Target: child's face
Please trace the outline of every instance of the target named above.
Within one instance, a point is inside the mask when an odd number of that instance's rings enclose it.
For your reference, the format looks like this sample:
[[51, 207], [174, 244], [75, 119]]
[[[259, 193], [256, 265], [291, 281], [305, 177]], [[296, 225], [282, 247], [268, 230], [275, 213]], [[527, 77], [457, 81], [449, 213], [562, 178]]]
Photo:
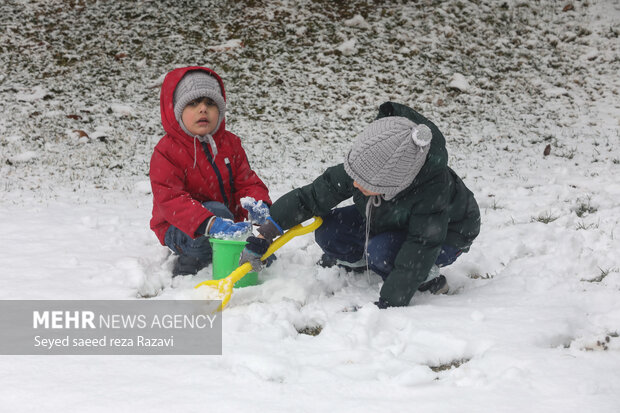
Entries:
[[183, 123], [188, 131], [194, 135], [203, 136], [207, 134], [212, 134], [216, 128], [219, 116], [219, 111], [215, 102], [209, 98], [203, 97], [190, 102], [184, 109], [181, 117]]
[[353, 186], [359, 190], [366, 196], [373, 196], [380, 195], [379, 193], [368, 191], [370, 190], [367, 190], [355, 181], [353, 182]]

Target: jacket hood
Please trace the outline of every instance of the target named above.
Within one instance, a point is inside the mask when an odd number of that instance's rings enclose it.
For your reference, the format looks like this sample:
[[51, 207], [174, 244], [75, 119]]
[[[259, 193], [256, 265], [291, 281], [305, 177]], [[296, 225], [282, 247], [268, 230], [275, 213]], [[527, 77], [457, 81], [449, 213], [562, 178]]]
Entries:
[[[179, 82], [187, 72], [197, 70], [204, 71], [215, 78], [218, 82], [222, 93], [222, 97], [226, 100], [225, 88], [222, 80], [217, 73], [207, 67], [194, 66], [175, 69], [168, 73], [164, 79], [161, 90], [160, 97], [160, 103], [161, 119], [162, 125], [166, 133], [174, 137], [192, 139], [181, 127], [175, 116], [174, 109], [173, 98], [174, 92]], [[213, 136], [215, 138], [221, 135], [225, 130], [225, 119], [223, 119], [218, 129]]]

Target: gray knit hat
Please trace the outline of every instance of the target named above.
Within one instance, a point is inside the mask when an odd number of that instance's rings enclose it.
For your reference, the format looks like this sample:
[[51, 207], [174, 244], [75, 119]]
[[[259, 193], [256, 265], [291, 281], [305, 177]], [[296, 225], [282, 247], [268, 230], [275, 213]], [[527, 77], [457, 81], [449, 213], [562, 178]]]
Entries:
[[218, 130], [225, 114], [226, 108], [226, 103], [222, 95], [221, 89], [218, 80], [204, 71], [198, 70], [188, 72], [184, 75], [177, 85], [173, 95], [173, 101], [175, 117], [185, 132], [191, 135], [187, 130], [182, 122], [182, 114], [185, 107], [192, 101], [198, 98], [207, 97], [213, 100], [217, 105], [219, 112], [218, 122], [214, 131]]
[[412, 183], [424, 164], [429, 151], [432, 133], [428, 126], [422, 124], [418, 125], [404, 117], [391, 116], [379, 119], [371, 123], [356, 139], [344, 162], [345, 170], [351, 178], [367, 190], [382, 194], [385, 200], [390, 200]]

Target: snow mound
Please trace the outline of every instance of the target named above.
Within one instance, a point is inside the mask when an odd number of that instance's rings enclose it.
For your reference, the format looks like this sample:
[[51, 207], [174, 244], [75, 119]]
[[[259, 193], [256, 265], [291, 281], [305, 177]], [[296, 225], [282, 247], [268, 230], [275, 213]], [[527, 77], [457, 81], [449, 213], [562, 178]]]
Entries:
[[356, 44], [357, 43], [356, 39], [352, 38], [352, 39], [347, 40], [340, 44], [337, 48], [343, 55], [348, 56], [354, 55], [357, 51]]
[[470, 85], [468, 81], [465, 76], [459, 73], [454, 73], [451, 78], [448, 84], [448, 88], [458, 90], [462, 92], [466, 92], [470, 89]]

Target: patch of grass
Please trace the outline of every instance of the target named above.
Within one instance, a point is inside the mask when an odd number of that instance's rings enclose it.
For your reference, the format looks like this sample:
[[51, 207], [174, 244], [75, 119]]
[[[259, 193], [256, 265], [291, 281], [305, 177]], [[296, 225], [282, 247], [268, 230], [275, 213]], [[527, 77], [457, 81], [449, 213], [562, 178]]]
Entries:
[[430, 369], [434, 372], [440, 372], [450, 370], [453, 368], [457, 368], [470, 361], [470, 359], [458, 359], [439, 365], [433, 366], [429, 366]]
[[582, 217], [587, 214], [589, 214], [597, 212], [597, 208], [591, 205], [591, 201], [589, 197], [585, 200], [580, 200], [575, 210], [576, 215], [581, 218]]
[[577, 230], [584, 230], [595, 229], [599, 228], [599, 224], [598, 223], [594, 224], [585, 224], [585, 222], [581, 221], [577, 224], [576, 229]]
[[582, 281], [597, 283], [602, 282], [610, 273], [615, 272], [618, 270], [614, 268], [603, 269], [599, 267], [599, 271], [600, 271], [599, 275], [591, 279], [582, 279]]
[[468, 274], [467, 276], [472, 279], [482, 279], [487, 280], [485, 279], [490, 279], [494, 278], [494, 274], [486, 273], [484, 275], [476, 273], [471, 273], [473, 274]]
[[312, 336], [316, 336], [320, 334], [322, 330], [323, 327], [319, 325], [315, 326], [306, 326], [301, 328], [297, 328], [297, 332], [300, 334], [303, 334]]
[[498, 204], [496, 199], [494, 199], [492, 205], [491, 204], [491, 209], [495, 210], [502, 209], [504, 207]]
[[567, 158], [565, 159], [572, 160], [577, 152], [577, 148], [572, 148], [562, 152], [558, 153], [558, 155], [556, 156]]
[[540, 222], [546, 224], [548, 224], [558, 219], [560, 217], [555, 215], [554, 215], [550, 212], [544, 212], [546, 213], [540, 215], [537, 217], [533, 217], [531, 221], [532, 222]]

